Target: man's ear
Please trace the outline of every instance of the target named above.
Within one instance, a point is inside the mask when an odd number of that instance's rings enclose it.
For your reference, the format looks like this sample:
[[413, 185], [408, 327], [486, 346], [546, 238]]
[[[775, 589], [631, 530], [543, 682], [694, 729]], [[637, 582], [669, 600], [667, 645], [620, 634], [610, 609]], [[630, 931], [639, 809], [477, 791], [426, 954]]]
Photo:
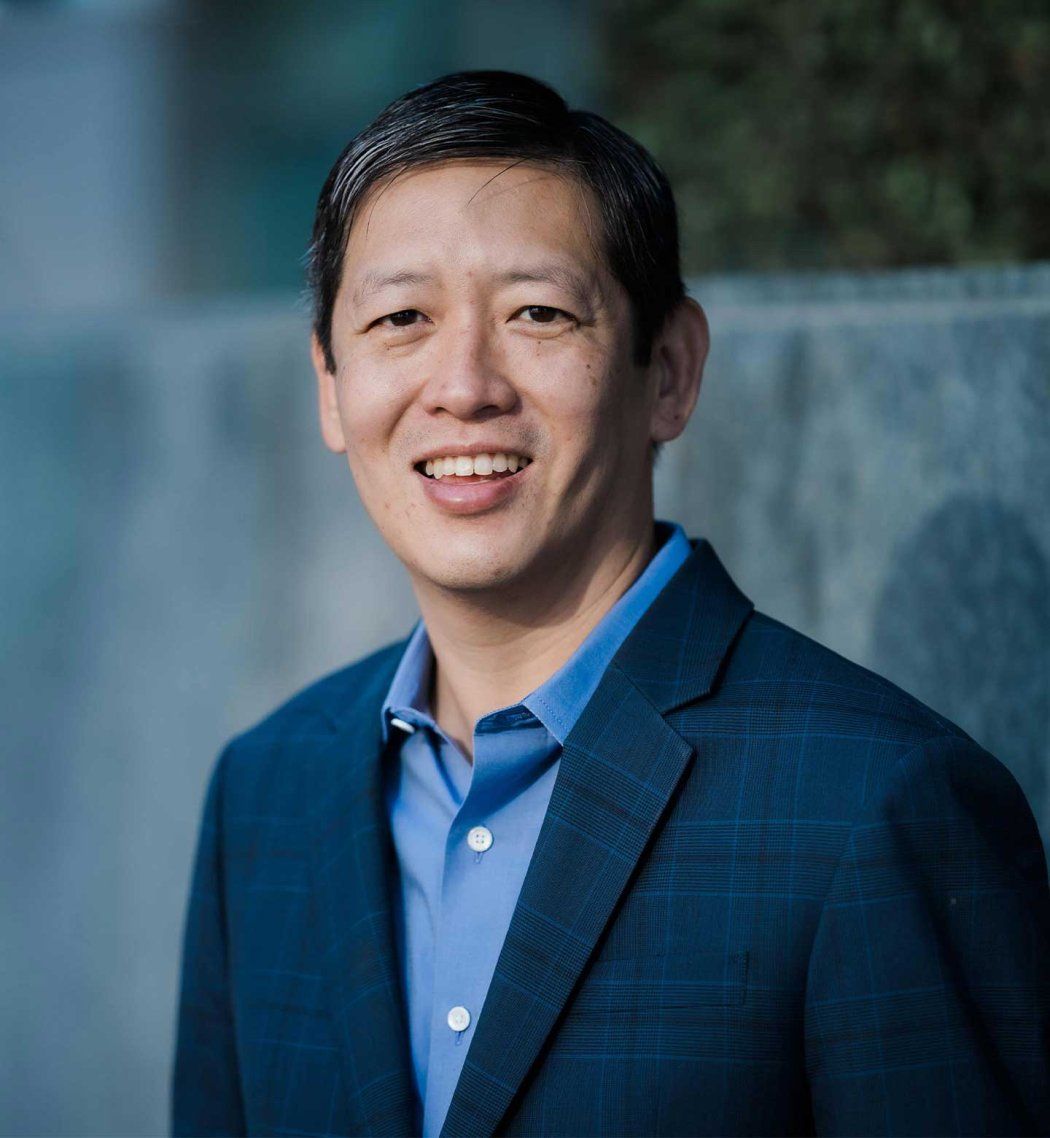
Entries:
[[316, 375], [318, 387], [318, 405], [320, 428], [325, 445], [335, 453], [345, 453], [346, 447], [336, 393], [336, 375], [328, 370], [324, 352], [315, 333], [311, 334], [311, 360]]
[[690, 297], [686, 297], [668, 317], [654, 341], [650, 368], [656, 387], [651, 417], [651, 440], [660, 443], [672, 440], [682, 433], [696, 404], [709, 347], [709, 330], [706, 316], [700, 305]]

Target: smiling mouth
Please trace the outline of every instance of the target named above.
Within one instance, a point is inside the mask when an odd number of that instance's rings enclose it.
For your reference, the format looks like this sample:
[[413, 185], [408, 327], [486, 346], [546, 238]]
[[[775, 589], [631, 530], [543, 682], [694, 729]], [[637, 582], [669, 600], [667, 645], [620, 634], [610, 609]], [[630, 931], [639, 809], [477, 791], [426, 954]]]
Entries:
[[479, 454], [472, 456], [447, 456], [416, 463], [414, 469], [423, 476], [435, 480], [448, 479], [453, 482], [471, 482], [490, 481], [510, 477], [530, 464], [532, 460], [528, 456], [511, 453], [498, 452], [493, 454]]

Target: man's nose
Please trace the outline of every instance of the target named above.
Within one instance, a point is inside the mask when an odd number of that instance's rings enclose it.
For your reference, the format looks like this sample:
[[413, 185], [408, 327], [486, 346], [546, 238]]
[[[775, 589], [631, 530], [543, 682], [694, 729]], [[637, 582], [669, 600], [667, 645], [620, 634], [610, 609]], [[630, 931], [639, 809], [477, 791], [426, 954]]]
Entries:
[[424, 408], [431, 413], [446, 412], [460, 419], [483, 419], [512, 410], [519, 398], [506, 370], [506, 362], [496, 343], [497, 333], [480, 321], [447, 329], [437, 352], [429, 360], [429, 371], [421, 397]]

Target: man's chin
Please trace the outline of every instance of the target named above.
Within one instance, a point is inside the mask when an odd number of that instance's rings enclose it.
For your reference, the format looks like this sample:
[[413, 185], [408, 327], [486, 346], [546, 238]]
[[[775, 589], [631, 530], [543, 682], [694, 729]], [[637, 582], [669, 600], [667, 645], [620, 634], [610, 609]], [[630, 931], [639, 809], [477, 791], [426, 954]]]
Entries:
[[440, 564], [430, 563], [423, 565], [417, 563], [409, 566], [411, 575], [421, 585], [442, 591], [468, 594], [483, 594], [487, 592], [497, 592], [512, 586], [521, 575], [520, 567], [510, 564], [504, 564], [485, 558], [473, 558], [469, 557], [453, 558], [446, 557]]

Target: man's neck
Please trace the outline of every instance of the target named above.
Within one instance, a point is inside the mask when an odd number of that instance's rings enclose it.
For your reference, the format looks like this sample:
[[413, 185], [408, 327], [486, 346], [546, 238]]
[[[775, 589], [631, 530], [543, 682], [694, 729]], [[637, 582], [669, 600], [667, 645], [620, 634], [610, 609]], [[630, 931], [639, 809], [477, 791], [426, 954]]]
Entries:
[[548, 574], [544, 588], [511, 598], [417, 595], [435, 658], [431, 695], [432, 714], [445, 733], [472, 759], [473, 729], [478, 719], [496, 709], [518, 702], [554, 674], [575, 652], [599, 622], [641, 574], [654, 553], [654, 531], [651, 519], [644, 531], [609, 550], [595, 564], [578, 567], [571, 577], [560, 581]]

